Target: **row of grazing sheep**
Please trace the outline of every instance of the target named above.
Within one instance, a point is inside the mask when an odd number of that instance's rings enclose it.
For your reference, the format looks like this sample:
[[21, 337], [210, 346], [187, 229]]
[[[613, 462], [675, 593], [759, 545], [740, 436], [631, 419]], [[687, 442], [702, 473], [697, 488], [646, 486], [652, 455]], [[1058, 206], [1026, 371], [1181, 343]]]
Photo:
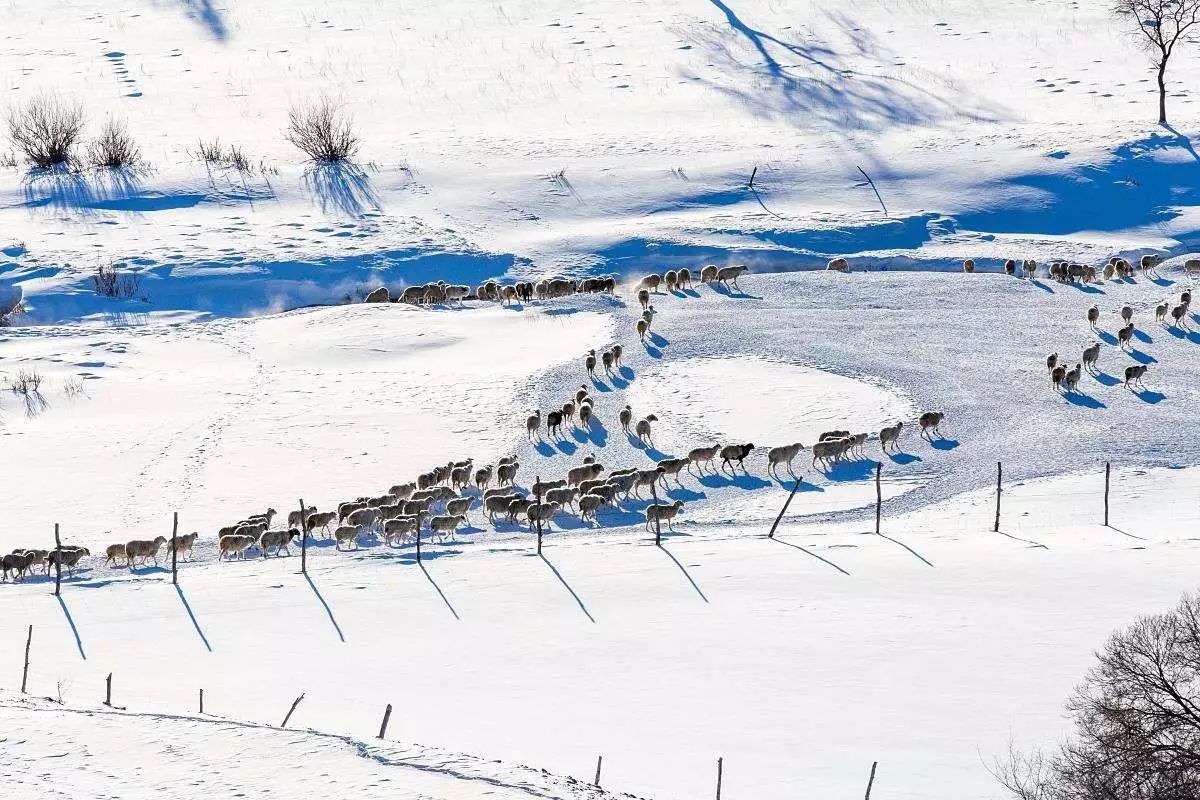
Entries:
[[[664, 286], [667, 291], [680, 291], [691, 288], [693, 284], [693, 276], [690, 269], [684, 268], [677, 271], [671, 270], [663, 274], [654, 273], [643, 277], [634, 287], [641, 297], [641, 292], [658, 293]], [[711, 264], [700, 269], [700, 280], [704, 283], [717, 282], [727, 286], [731, 284], [737, 289], [737, 278], [750, 270], [747, 265], [733, 265], [722, 267]]]
[[503, 284], [495, 280], [488, 280], [474, 289], [467, 285], [452, 285], [440, 280], [428, 284], [408, 286], [397, 295], [392, 295], [386, 287], [379, 287], [366, 295], [365, 302], [396, 302], [416, 305], [421, 304], [429, 305], [460, 302], [470, 299], [498, 302], [505, 304], [512, 302], [528, 302], [534, 299], [549, 299], [580, 293], [614, 293], [616, 286], [615, 278], [607, 276], [588, 278], [581, 281], [558, 278]]

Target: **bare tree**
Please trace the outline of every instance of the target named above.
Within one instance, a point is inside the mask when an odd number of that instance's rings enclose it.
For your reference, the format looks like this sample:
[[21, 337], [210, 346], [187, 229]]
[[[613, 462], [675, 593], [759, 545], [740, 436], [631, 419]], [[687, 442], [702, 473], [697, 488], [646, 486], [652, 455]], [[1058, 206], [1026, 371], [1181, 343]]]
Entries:
[[16, 146], [34, 166], [47, 169], [70, 164], [86, 123], [86, 115], [81, 104], [55, 95], [39, 95], [29, 100], [26, 104], [10, 109], [7, 119], [10, 138]]
[[1115, 633], [1097, 656], [1098, 660], [1067, 705], [1075, 731], [1053, 754], [1013, 752], [993, 770], [997, 778], [1018, 800], [1196, 800], [1200, 795], [1200, 595], [1189, 595], [1172, 612], [1140, 618], [1128, 630]]
[[339, 103], [329, 97], [322, 97], [303, 105], [293, 106], [289, 112], [289, 123], [284, 137], [312, 160], [320, 162], [339, 162], [348, 160], [357, 152], [360, 140], [353, 127], [353, 119], [345, 113]]
[[1135, 27], [1140, 43], [1149, 53], [1156, 72], [1159, 92], [1159, 124], [1167, 126], [1166, 99], [1166, 75], [1169, 61], [1179, 43], [1193, 41], [1190, 35], [1191, 30], [1200, 23], [1200, 0], [1117, 0], [1113, 10], [1116, 15], [1126, 18]]

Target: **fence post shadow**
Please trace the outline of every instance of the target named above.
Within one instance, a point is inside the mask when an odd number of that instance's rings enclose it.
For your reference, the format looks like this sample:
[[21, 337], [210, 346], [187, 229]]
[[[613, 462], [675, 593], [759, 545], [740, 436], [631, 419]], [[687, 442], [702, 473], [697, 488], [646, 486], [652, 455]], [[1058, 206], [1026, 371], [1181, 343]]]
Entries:
[[207, 650], [213, 653], [213, 649], [206, 636], [199, 624], [188, 602], [181, 586], [175, 583], [175, 588], [178, 596], [193, 626]]
[[710, 602], [704, 593], [685, 567], [664, 544], [657, 547], [664, 552], [678, 568], [682, 573], [702, 600], [706, 603]]
[[848, 576], [851, 574], [840, 566], [816, 553], [809, 550], [803, 546], [774, 537], [767, 537], [770, 539], [783, 545], [797, 549], [810, 556], [826, 564], [841, 573]]
[[79, 632], [66, 603], [61, 595], [57, 595], [56, 598], [73, 635], [81, 659], [86, 661], [87, 657], [84, 648]]
[[548, 560], [544, 554], [538, 552], [538, 557], [544, 562], [558, 580], [568, 591], [578, 605], [581, 610], [593, 624], [596, 622], [581, 599], [575, 591], [567, 582], [556, 567]]
[[460, 620], [459, 615], [439, 585], [432, 576], [427, 569], [424, 561], [418, 559], [417, 564], [428, 582], [433, 586], [444, 603], [456, 620]]
[[340, 640], [344, 643], [346, 640], [330, 606], [324, 598], [316, 586], [311, 576], [306, 571], [303, 576], [316, 597], [323, 607], [332, 625]]

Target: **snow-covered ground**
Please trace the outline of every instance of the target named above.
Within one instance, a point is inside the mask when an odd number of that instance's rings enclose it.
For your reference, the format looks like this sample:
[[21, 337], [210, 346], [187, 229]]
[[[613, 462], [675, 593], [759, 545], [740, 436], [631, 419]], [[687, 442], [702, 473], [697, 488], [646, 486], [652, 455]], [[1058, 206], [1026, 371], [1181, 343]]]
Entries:
[[[1154, 322], [1154, 306], [1196, 286], [1181, 264], [1200, 247], [1200, 158], [1194, 149], [1196, 48], [1181, 49], [1172, 68], [1171, 129], [1153, 126], [1155, 96], [1144, 59], [1103, 3], [756, 0], [417, 2], [9, 0], [0, 45], [6, 104], [55, 91], [86, 103], [93, 133], [108, 115], [127, 120], [152, 170], [43, 174], [0, 165], [0, 307], [19, 290], [27, 312], [0, 333], [0, 383], [40, 374], [40, 394], [0, 393], [0, 550], [49, 546], [56, 522], [66, 541], [91, 548], [169, 533], [172, 512], [202, 537], [175, 590], [161, 568], [110, 569], [95, 555], [54, 600], [45, 575], [0, 586], [0, 780], [15, 797], [176, 795], [601, 798], [587, 783], [602, 753], [605, 789], [665, 800], [712, 794], [716, 758], [725, 757], [723, 798], [855, 797], [878, 759], [877, 794], [902, 800], [996, 797], [986, 764], [1009, 746], [1052, 742], [1062, 734], [1061, 703], [1110, 629], [1171, 603], [1194, 582], [1200, 455], [1195, 419], [1200, 383], [1200, 314], [1173, 328]], [[660, 551], [643, 528], [644, 499], [602, 510], [596, 525], [559, 513], [539, 559], [527, 528], [473, 518], [452, 542], [393, 548], [364, 536], [356, 553], [312, 541], [306, 579], [296, 557], [216, 564], [215, 531], [252, 513], [371, 496], [447, 460], [519, 458], [518, 486], [558, 478], [592, 454], [607, 467], [640, 466], [711, 443], [754, 442], [746, 474], [687, 474], [665, 494], [686, 504]], [[378, 285], [609, 273], [622, 277], [705, 263], [750, 263], [738, 290], [709, 285], [654, 296], [654, 331], [639, 344], [633, 289], [501, 307], [341, 304]], [[861, 456], [822, 470], [803, 452], [793, 466], [803, 480], [774, 541], [764, 538], [794, 483], [766, 472], [765, 449], [840, 428], [869, 432], [903, 420], [902, 451], [884, 456], [874, 436]], [[306, 165], [281, 135], [289, 106], [325, 93], [344, 102], [364, 140], [356, 165]], [[1153, 250], [1169, 258], [1156, 273], [1084, 286], [1001, 275], [1003, 258], [1104, 260]], [[559, 406], [583, 383], [595, 398], [596, 425], [530, 441], [525, 416]], [[1099, 368], [1069, 394], [1052, 390], [1043, 365], [1053, 351], [1070, 367], [1091, 341], [1103, 342]], [[97, 298], [90, 275], [110, 261], [141, 280], [132, 299]], [[218, 138], [250, 155], [247, 173], [198, 160], [198, 141]], [[622, 370], [587, 380], [582, 357], [618, 342], [626, 348]], [[616, 417], [623, 406], [657, 417], [650, 445], [624, 433]], [[29, 699], [16, 694], [27, 625], [35, 626]], [[942, 439], [920, 439], [915, 417], [943, 410]], [[875, 461], [882, 461], [883, 537], [874, 537]], [[1114, 337], [1127, 304], [1139, 328], [1128, 352]], [[996, 462], [1005, 476], [1000, 532], [992, 532]], [[1111, 528], [1102, 526], [1104, 462], [1112, 462]], [[849, 257], [851, 274], [812, 271], [835, 254]], [[1146, 363], [1145, 388], [1125, 389], [1124, 369]], [[395, 705], [387, 742], [373, 740], [385, 704]], [[119, 712], [97, 707], [110, 671]], [[290, 731], [272, 728], [303, 691]]]

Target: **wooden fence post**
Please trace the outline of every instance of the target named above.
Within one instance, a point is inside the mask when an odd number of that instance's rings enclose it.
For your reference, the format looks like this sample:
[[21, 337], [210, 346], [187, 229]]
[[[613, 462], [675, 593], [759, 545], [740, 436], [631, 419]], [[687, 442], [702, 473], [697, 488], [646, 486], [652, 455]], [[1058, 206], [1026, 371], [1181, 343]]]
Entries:
[[798, 490], [803, 479], [797, 478], [793, 487], [784, 505], [771, 528], [767, 538], [773, 538], [777, 527], [785, 514], [787, 509]]
[[295, 699], [280, 726], [282, 728], [286, 728], [289, 720], [298, 705], [305, 698], [305, 693], [303, 693]]
[[599, 755], [597, 760], [596, 771], [594, 780], [593, 785], [599, 788], [601, 784], [600, 785], [601, 774], [602, 760], [603, 756]]
[[[661, 525], [657, 511], [656, 510], [654, 519], [655, 525], [655, 545], [661, 547]], [[650, 486], [654, 506], [658, 507], [658, 501], [656, 489], [657, 479], [649, 485]]]
[[875, 472], [875, 483], [877, 500], [876, 502], [875, 525], [875, 531], [876, 535], [881, 535], [881, 509], [882, 503], [881, 480], [881, 475], [882, 463], [877, 461]]
[[106, 680], [106, 698], [103, 704], [110, 707], [112, 706], [112, 673], [108, 673]]
[[61, 596], [61, 564], [62, 560], [59, 524], [55, 523], [54, 527], [55, 545], [55, 565], [56, 569], [55, 592], [55, 596]]
[[878, 762], [877, 761], [872, 763], [868, 784], [866, 789], [865, 800], [870, 800], [871, 792]]
[[27, 640], [25, 652], [23, 675], [21, 685], [21, 690], [22, 694], [27, 694], [27, 683], [30, 661], [30, 654], [33, 626], [31, 623], [28, 627]]
[[383, 717], [381, 726], [378, 737], [381, 740], [385, 738], [387, 728], [392, 711], [392, 706], [389, 702], [386, 707]]
[[720, 800], [721, 796], [723, 765], [723, 757], [719, 757], [717, 763], [717, 775], [716, 796], [716, 800]]
[[1111, 468], [1111, 462], [1106, 462], [1104, 497], [1104, 526], [1109, 527], [1109, 500], [1110, 490]]
[[199, 713], [204, 715], [204, 689], [200, 687], [199, 692]]
[[542, 555], [542, 545], [543, 533], [541, 519], [541, 504], [542, 500], [540, 475], [535, 477], [537, 512], [536, 516], [537, 536], [537, 554]]
[[304, 500], [301, 497], [299, 501], [301, 515], [300, 520], [302, 539], [302, 557], [301, 561], [302, 569], [302, 574], [306, 574], [307, 529]]
[[173, 512], [173, 525], [171, 541], [172, 567], [172, 583], [177, 585], [177, 548], [178, 516], [178, 512]]
[[1001, 493], [1002, 471], [1002, 463], [997, 461], [996, 505], [995, 520], [993, 531], [997, 532], [999, 531], [1001, 508]]

